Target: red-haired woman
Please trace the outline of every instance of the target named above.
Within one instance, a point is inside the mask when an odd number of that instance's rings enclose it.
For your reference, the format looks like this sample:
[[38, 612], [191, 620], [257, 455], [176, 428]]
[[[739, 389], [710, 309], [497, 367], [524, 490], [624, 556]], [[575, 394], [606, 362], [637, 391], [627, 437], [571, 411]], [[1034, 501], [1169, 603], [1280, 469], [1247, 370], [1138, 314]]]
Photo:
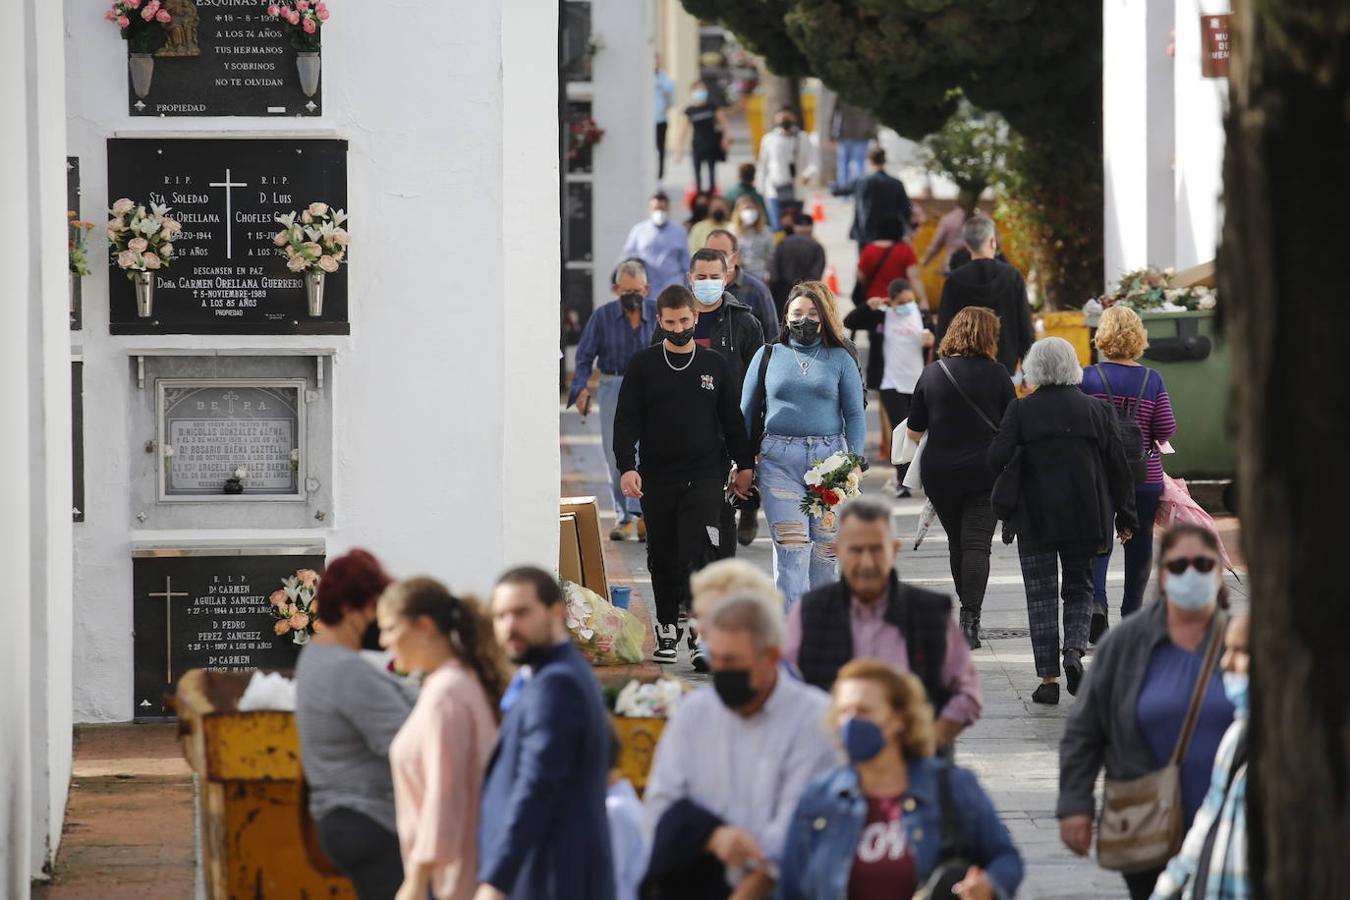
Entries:
[[360, 655], [363, 637], [376, 618], [376, 599], [392, 581], [374, 556], [363, 550], [354, 550], [329, 562], [317, 593], [319, 621], [324, 624], [302, 651], [296, 669], [297, 717], [302, 763], [310, 791], [310, 811], [317, 825], [320, 845], [339, 870], [353, 882], [360, 900], [392, 898], [402, 883], [403, 875], [388, 754], [391, 742], [412, 708], [412, 701], [392, 677]]

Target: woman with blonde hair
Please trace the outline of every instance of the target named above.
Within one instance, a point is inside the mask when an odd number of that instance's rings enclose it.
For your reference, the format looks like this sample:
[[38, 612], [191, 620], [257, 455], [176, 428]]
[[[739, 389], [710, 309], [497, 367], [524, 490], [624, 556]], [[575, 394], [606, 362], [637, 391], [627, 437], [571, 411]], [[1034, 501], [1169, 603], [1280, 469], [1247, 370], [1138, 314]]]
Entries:
[[774, 246], [774, 235], [766, 223], [766, 214], [755, 197], [749, 194], [742, 194], [736, 199], [732, 213], [733, 225], [739, 242], [740, 264], [748, 273], [761, 280], [767, 280]]
[[393, 652], [396, 668], [426, 674], [416, 706], [390, 745], [398, 832], [406, 875], [395, 900], [469, 900], [476, 887], [476, 851], [481, 785], [497, 736], [499, 702], [509, 677], [503, 653], [494, 637], [490, 620], [474, 599], [457, 597], [435, 579], [420, 577], [394, 583], [377, 603], [382, 645]]
[[838, 569], [832, 547], [837, 528], [822, 517], [801, 512], [800, 506], [806, 494], [805, 473], [817, 462], [843, 450], [863, 457], [865, 437], [862, 378], [855, 358], [847, 349], [831, 292], [820, 282], [803, 282], [792, 289], [777, 341], [761, 348], [748, 365], [740, 405], [752, 438], [761, 432], [759, 486], [773, 541], [773, 571], [776, 582], [790, 605], [809, 589], [838, 580]]
[[[1103, 363], [1083, 369], [1082, 392], [1113, 404], [1119, 417], [1133, 419], [1141, 434], [1142, 446], [1124, 448], [1135, 477], [1135, 504], [1139, 527], [1124, 549], [1124, 585], [1121, 606], [1121, 618], [1139, 610], [1150, 575], [1153, 546], [1153, 527], [1163, 488], [1164, 470], [1158, 446], [1168, 441], [1176, 432], [1176, 423], [1162, 374], [1137, 362], [1148, 346], [1147, 333], [1138, 313], [1126, 306], [1113, 306], [1103, 312], [1094, 340]], [[1109, 626], [1106, 580], [1112, 547], [1108, 547], [1105, 554], [1095, 559], [1093, 570], [1094, 595], [1089, 640], [1094, 645]]]
[[979, 635], [982, 606], [989, 578], [991, 545], [996, 522], [990, 498], [994, 475], [985, 458], [1004, 414], [1016, 396], [1005, 368], [996, 360], [1001, 324], [997, 315], [985, 307], [966, 307], [954, 317], [941, 342], [939, 363], [925, 367], [914, 389], [909, 408], [909, 435], [916, 441], [927, 431], [928, 443], [923, 455], [920, 476], [925, 492], [947, 534], [950, 568], [961, 606], [959, 623], [971, 649], [981, 647]]
[[[994, 806], [972, 772], [934, 758], [933, 712], [918, 677], [876, 659], [857, 659], [842, 667], [833, 686], [828, 728], [835, 729], [850, 763], [816, 778], [803, 792], [789, 827], [779, 879], [779, 900], [829, 900], [883, 896], [911, 897], [922, 887], [932, 897], [988, 898], [1014, 896], [1023, 878], [1023, 862]], [[954, 867], [941, 859], [944, 813], [954, 821], [967, 865]]]

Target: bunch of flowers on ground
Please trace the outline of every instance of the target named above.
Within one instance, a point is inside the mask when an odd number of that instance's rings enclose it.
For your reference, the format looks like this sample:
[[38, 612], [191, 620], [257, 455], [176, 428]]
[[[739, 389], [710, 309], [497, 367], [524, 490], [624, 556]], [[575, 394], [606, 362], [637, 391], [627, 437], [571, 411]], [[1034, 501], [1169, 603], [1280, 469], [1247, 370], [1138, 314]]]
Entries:
[[684, 695], [683, 683], [675, 679], [663, 678], [654, 682], [645, 684], [635, 680], [629, 681], [617, 696], [614, 705], [615, 715], [639, 718], [670, 718]]
[[826, 528], [833, 528], [836, 507], [844, 500], [860, 494], [861, 473], [861, 460], [856, 454], [845, 452], [836, 452], [823, 461], [818, 461], [805, 474], [804, 479], [807, 489], [800, 506], [801, 511], [811, 516], [821, 518]]
[[112, 217], [107, 226], [107, 235], [111, 243], [115, 264], [132, 278], [136, 271], [154, 271], [169, 266], [174, 252], [173, 241], [182, 230], [180, 223], [168, 216], [169, 207], [153, 203], [149, 209], [127, 198], [121, 198], [116, 201], [110, 211]]
[[274, 630], [278, 636], [290, 633], [295, 644], [305, 645], [317, 628], [318, 605], [315, 596], [320, 580], [318, 573], [311, 569], [300, 569], [293, 575], [283, 579], [282, 588], [272, 593], [269, 598], [270, 610], [275, 621]]
[[320, 28], [331, 16], [326, 3], [307, 0], [269, 0], [266, 5], [267, 13], [282, 23], [293, 46], [303, 52], [319, 52], [321, 44]]
[[604, 129], [600, 128], [593, 118], [589, 117], [572, 123], [570, 127], [570, 136], [567, 154], [569, 160], [575, 160], [583, 150], [600, 143], [605, 133]]
[[163, 40], [163, 31], [160, 26], [172, 22], [172, 16], [159, 0], [116, 0], [106, 12], [104, 17], [118, 26], [122, 37], [128, 41], [131, 53], [149, 53], [154, 51]]
[[273, 238], [274, 244], [283, 250], [288, 259], [287, 266], [290, 271], [298, 273], [306, 272], [318, 275], [335, 273], [344, 259], [351, 238], [343, 226], [348, 218], [343, 210], [331, 210], [327, 203], [314, 202], [299, 214], [293, 213], [277, 217], [276, 222], [284, 227]]
[[89, 275], [91, 271], [88, 262], [86, 243], [86, 234], [95, 227], [94, 223], [79, 220], [76, 211], [68, 210], [68, 225], [70, 236], [68, 240], [68, 267], [71, 274], [81, 277]]
[[1120, 304], [1138, 312], [1151, 311], [1174, 312], [1186, 310], [1212, 310], [1216, 304], [1216, 294], [1211, 288], [1200, 285], [1180, 287], [1175, 284], [1176, 270], [1150, 267], [1125, 273], [1121, 276], [1117, 290], [1099, 299], [1103, 308]]
[[564, 580], [562, 586], [567, 609], [566, 624], [575, 645], [591, 663], [604, 665], [641, 663], [644, 657], [643, 644], [645, 629], [640, 620], [625, 610], [615, 607], [602, 597], [584, 586]]

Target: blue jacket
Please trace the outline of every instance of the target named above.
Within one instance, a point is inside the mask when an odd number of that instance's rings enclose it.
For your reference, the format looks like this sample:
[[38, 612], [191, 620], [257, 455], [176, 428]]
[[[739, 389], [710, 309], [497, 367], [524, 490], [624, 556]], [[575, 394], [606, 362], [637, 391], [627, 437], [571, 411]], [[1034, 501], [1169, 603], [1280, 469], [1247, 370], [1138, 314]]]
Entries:
[[[778, 882], [778, 900], [843, 900], [846, 896], [852, 862], [866, 818], [867, 802], [861, 792], [854, 768], [845, 766], [822, 775], [808, 785], [797, 806], [789, 831]], [[971, 860], [985, 871], [998, 898], [1013, 898], [1023, 878], [1023, 862], [991, 802], [970, 770], [952, 767], [950, 783], [963, 839]], [[914, 852], [918, 881], [921, 887], [937, 865], [941, 842], [937, 771], [945, 763], [932, 757], [909, 761], [909, 789], [902, 821]]]
[[556, 647], [535, 670], [504, 719], [482, 792], [479, 837], [478, 879], [519, 900], [613, 900], [615, 887], [606, 804], [610, 727], [597, 680], [583, 657], [569, 641]]

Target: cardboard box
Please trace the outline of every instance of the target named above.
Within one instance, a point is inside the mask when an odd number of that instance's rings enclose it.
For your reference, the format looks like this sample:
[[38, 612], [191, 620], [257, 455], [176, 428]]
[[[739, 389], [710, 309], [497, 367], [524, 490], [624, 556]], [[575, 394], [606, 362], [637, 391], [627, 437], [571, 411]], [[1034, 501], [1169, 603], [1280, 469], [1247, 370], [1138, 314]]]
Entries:
[[608, 585], [597, 500], [593, 497], [561, 498], [560, 515], [571, 514], [575, 517], [576, 530], [578, 537], [581, 567], [581, 577], [575, 581], [603, 597], [608, 598]]
[[559, 521], [560, 529], [560, 551], [558, 572], [561, 578], [580, 583], [583, 575], [580, 547], [580, 539], [575, 513], [561, 513]]

